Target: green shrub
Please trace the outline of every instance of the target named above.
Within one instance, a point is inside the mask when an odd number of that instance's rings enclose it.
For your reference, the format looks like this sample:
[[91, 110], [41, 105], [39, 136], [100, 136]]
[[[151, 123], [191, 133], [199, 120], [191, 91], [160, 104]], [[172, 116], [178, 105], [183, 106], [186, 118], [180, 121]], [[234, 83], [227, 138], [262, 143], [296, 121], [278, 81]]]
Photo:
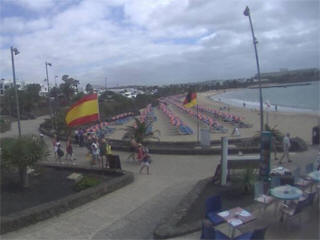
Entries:
[[11, 126], [11, 125], [10, 121], [2, 119], [0, 119], [0, 132], [2, 133], [7, 131], [10, 130]]
[[75, 187], [75, 191], [79, 192], [80, 191], [84, 190], [88, 188], [96, 186], [102, 182], [98, 179], [94, 177], [91, 177], [85, 176], [77, 183], [76, 183]]

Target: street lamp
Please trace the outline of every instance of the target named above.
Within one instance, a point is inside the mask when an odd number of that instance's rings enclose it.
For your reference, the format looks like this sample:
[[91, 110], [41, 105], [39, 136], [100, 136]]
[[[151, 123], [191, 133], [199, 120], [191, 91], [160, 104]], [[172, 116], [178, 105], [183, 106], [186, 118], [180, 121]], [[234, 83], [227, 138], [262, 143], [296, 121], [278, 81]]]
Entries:
[[18, 55], [20, 53], [17, 48], [12, 47], [10, 48], [11, 54], [12, 65], [13, 79], [14, 87], [16, 103], [17, 113], [18, 123], [18, 127], [19, 137], [21, 137], [21, 133], [20, 116], [19, 103], [16, 84], [15, 70], [14, 59], [14, 55]]
[[55, 87], [57, 87], [57, 83], [58, 77], [59, 76], [55, 75]]
[[52, 64], [48, 62], [45, 62], [46, 70], [47, 84], [48, 88], [47, 86], [48, 90], [48, 99], [49, 103], [50, 115], [52, 123], [52, 129], [56, 129], [54, 127], [53, 116], [52, 105], [51, 107], [50, 91], [49, 81], [48, 74], [48, 66], [50, 66], [51, 68]]
[[260, 70], [258, 54], [257, 50], [257, 46], [256, 46], [258, 42], [254, 34], [254, 32], [251, 17], [249, 8], [247, 6], [243, 14], [249, 17], [249, 19], [252, 35], [255, 52], [257, 68], [258, 79], [259, 87], [260, 108], [260, 130], [262, 134], [263, 128], [263, 103], [262, 94], [261, 81]]

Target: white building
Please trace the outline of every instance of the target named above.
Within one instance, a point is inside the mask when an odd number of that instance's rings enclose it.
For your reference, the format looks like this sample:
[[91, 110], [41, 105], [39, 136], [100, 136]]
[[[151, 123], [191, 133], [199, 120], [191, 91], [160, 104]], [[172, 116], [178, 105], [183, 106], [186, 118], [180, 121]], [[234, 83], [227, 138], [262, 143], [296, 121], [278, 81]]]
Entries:
[[[12, 87], [13, 87], [13, 82], [11, 80], [7, 80], [3, 78], [0, 81], [0, 96], [3, 96], [6, 90]], [[17, 85], [17, 89], [19, 89], [19, 90], [23, 88], [25, 84], [23, 83], [25, 82], [18, 82], [17, 80], [16, 85]]]

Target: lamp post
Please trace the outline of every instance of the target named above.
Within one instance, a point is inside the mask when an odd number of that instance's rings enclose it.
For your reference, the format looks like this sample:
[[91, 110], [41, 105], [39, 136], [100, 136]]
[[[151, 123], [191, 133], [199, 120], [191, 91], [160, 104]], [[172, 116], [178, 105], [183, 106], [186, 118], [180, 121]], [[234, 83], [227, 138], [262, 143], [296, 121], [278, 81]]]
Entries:
[[52, 123], [52, 129], [56, 129], [54, 127], [53, 116], [52, 105], [51, 107], [50, 91], [49, 81], [48, 74], [48, 66], [50, 66], [51, 68], [52, 64], [48, 62], [45, 62], [46, 70], [47, 83], [48, 93], [48, 99], [49, 103], [50, 115]]
[[16, 84], [15, 70], [14, 59], [14, 55], [18, 55], [19, 54], [19, 50], [18, 52], [17, 48], [12, 47], [10, 48], [11, 54], [12, 65], [13, 79], [14, 87], [16, 103], [17, 113], [18, 125], [18, 129], [19, 137], [21, 137], [21, 133], [20, 116], [19, 103]]
[[260, 70], [258, 54], [257, 50], [257, 46], [256, 46], [258, 42], [255, 36], [252, 23], [250, 12], [250, 10], [247, 6], [243, 14], [249, 17], [249, 19], [252, 35], [255, 52], [257, 68], [257, 72], [258, 78], [259, 88], [260, 114], [260, 130], [262, 134], [263, 128], [263, 101], [262, 94], [261, 81]]

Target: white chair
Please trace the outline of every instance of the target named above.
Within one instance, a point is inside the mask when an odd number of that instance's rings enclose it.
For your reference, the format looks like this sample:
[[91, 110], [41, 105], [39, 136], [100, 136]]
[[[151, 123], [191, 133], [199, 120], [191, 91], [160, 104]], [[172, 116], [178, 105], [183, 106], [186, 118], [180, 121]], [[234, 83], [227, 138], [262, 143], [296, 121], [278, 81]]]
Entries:
[[[254, 185], [254, 200], [263, 206], [264, 211], [269, 206], [274, 202], [274, 198], [268, 195], [264, 194], [263, 187], [263, 182], [261, 181], [256, 181]], [[259, 208], [259, 212], [261, 209], [262, 208]]]

